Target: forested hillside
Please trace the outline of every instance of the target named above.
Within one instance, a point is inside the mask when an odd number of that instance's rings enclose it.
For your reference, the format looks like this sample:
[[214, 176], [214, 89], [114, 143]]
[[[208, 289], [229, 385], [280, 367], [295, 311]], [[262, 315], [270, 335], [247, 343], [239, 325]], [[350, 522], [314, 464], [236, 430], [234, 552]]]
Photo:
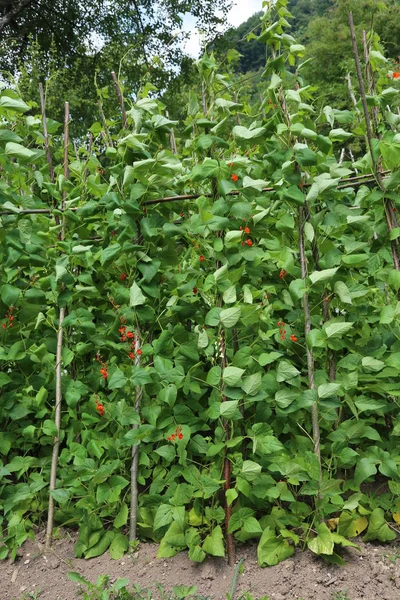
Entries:
[[[307, 80], [318, 86], [320, 95], [319, 100], [321, 104], [332, 102], [346, 104], [348, 95], [346, 77], [347, 73], [355, 71], [348, 22], [348, 11], [353, 10], [359, 40], [362, 40], [362, 30], [374, 30], [379, 37], [385, 49], [387, 57], [396, 60], [400, 54], [400, 4], [398, 0], [387, 0], [383, 3], [372, 0], [290, 0], [287, 6], [294, 18], [291, 22], [291, 33], [298, 41], [306, 46], [305, 65], [302, 72]], [[229, 49], [236, 49], [241, 55], [233, 66], [237, 73], [245, 74], [263, 69], [265, 62], [265, 45], [256, 39], [261, 30], [260, 18], [263, 12], [259, 12], [237, 28], [231, 28], [214, 42], [213, 47], [218, 57], [222, 59]]]

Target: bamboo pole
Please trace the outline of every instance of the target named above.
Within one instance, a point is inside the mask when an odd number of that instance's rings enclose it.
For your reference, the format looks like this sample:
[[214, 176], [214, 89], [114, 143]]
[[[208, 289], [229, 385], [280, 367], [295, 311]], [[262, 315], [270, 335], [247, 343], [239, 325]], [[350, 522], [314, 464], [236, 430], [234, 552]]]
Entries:
[[50, 149], [49, 141], [49, 137], [48, 133], [46, 116], [45, 99], [44, 91], [42, 82], [40, 82], [39, 87], [41, 107], [42, 120], [45, 145], [46, 158], [49, 166], [50, 180], [54, 184], [54, 171]]
[[[49, 501], [47, 527], [46, 534], [46, 548], [50, 548], [52, 544], [52, 538], [54, 522], [54, 500], [52, 493], [56, 488], [56, 482], [59, 452], [60, 443], [61, 423], [62, 393], [61, 386], [62, 362], [63, 324], [65, 313], [65, 308], [61, 307], [59, 311], [59, 316], [56, 353], [56, 368], [55, 373], [56, 379], [55, 402], [55, 425], [58, 433], [54, 439], [51, 466], [49, 492]], [[64, 132], [64, 175], [67, 180], [69, 176], [68, 159], [69, 131], [69, 103], [65, 102]], [[65, 216], [63, 215], [61, 230], [59, 237], [61, 241], [65, 239]], [[63, 212], [65, 209], [65, 192], [64, 194], [61, 206]]]
[[119, 103], [121, 108], [122, 114], [122, 120], [123, 126], [126, 130], [128, 126], [127, 117], [125, 106], [121, 90], [116, 73], [113, 70], [111, 73], [116, 91]]
[[[132, 448], [131, 477], [131, 497], [130, 520], [130, 528], [129, 539], [131, 543], [137, 539], [137, 519], [138, 497], [138, 484], [137, 480], [138, 472], [139, 444], [135, 444]], [[141, 348], [140, 331], [138, 324], [135, 331], [135, 365], [140, 367], [141, 363], [141, 359], [140, 352]], [[143, 395], [143, 391], [142, 387], [138, 385], [135, 391], [135, 410], [139, 415]], [[135, 432], [138, 428], [139, 424], [134, 424], [132, 428]]]
[[[306, 292], [303, 297], [303, 307], [305, 322], [304, 327], [305, 331], [307, 364], [309, 389], [314, 391], [315, 387], [315, 367], [313, 351], [309, 347], [307, 343], [307, 337], [311, 330], [311, 318], [308, 293]], [[298, 211], [299, 246], [301, 270], [301, 276], [306, 285], [307, 273], [307, 266], [305, 250], [304, 231], [304, 221], [303, 208], [299, 206]], [[314, 449], [316, 455], [319, 463], [320, 473], [320, 483], [322, 480], [322, 474], [320, 448], [320, 433], [318, 407], [317, 401], [312, 406], [312, 422]]]

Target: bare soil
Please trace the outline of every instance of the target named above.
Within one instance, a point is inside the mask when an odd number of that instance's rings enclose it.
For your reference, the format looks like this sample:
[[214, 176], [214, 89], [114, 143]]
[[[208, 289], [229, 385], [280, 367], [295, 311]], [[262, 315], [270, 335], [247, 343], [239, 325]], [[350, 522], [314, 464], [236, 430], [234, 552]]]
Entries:
[[[0, 600], [20, 600], [30, 592], [37, 592], [36, 598], [43, 600], [80, 600], [78, 585], [67, 578], [68, 571], [76, 571], [94, 583], [99, 575], [108, 574], [112, 582], [123, 576], [145, 589], [154, 589], [154, 598], [160, 597], [155, 584], [160, 583], [168, 593], [176, 585], [196, 586], [198, 595], [217, 600], [225, 600], [231, 586], [234, 570], [222, 559], [210, 559], [201, 564], [192, 564], [185, 552], [170, 559], [156, 559], [157, 545], [149, 543], [141, 543], [138, 551], [114, 562], [107, 554], [91, 560], [75, 559], [73, 551], [76, 535], [67, 533], [61, 539], [55, 540], [53, 552], [47, 553], [44, 548], [44, 534], [38, 534], [35, 541], [27, 541], [13, 565], [10, 560], [0, 561]], [[400, 548], [395, 545], [376, 545], [360, 542], [361, 552], [349, 548], [343, 556], [347, 564], [342, 567], [328, 565], [309, 552], [296, 551], [293, 557], [274, 567], [262, 569], [257, 566], [256, 546], [250, 545], [239, 547], [237, 553], [238, 560], [243, 557], [242, 573], [238, 576], [234, 599], [239, 600], [242, 593], [250, 592], [256, 599], [268, 595], [269, 600], [377, 600], [400, 600]]]

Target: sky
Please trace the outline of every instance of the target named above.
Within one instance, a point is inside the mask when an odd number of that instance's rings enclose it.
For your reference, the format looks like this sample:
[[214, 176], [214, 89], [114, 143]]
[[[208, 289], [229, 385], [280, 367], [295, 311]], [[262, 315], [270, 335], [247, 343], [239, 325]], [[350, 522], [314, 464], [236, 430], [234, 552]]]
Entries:
[[[255, 13], [262, 10], [262, 4], [263, 0], [235, 0], [234, 5], [228, 15], [228, 24], [236, 27], [245, 21]], [[195, 20], [191, 17], [185, 17], [183, 29], [191, 33], [190, 39], [185, 42], [184, 47], [185, 52], [191, 56], [197, 58], [200, 50], [200, 34], [195, 28]]]

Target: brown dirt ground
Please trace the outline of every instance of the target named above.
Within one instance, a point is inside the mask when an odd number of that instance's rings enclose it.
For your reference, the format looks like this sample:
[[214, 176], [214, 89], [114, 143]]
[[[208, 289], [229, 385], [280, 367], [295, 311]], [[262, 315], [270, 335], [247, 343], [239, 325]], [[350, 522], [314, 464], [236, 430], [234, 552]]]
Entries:
[[[230, 588], [234, 571], [223, 559], [211, 559], [201, 564], [191, 564], [186, 552], [169, 559], [156, 559], [157, 545], [149, 543], [141, 543], [138, 551], [117, 561], [111, 560], [108, 553], [98, 558], [87, 560], [74, 558], [73, 550], [76, 534], [65, 533], [62, 539], [55, 540], [53, 551], [47, 554], [43, 546], [44, 534], [38, 534], [35, 541], [27, 541], [14, 564], [10, 560], [0, 561], [0, 600], [20, 600], [30, 592], [40, 591], [39, 600], [79, 600], [78, 586], [67, 578], [68, 571], [76, 571], [93, 582], [101, 575], [108, 574], [112, 582], [120, 577], [124, 577], [146, 589], [151, 589], [159, 582], [168, 592], [176, 585], [196, 586], [197, 594], [216, 600], [225, 600]], [[308, 552], [296, 551], [294, 556], [277, 566], [264, 569], [259, 568], [257, 564], [256, 546], [248, 545], [238, 548], [237, 558], [244, 558], [243, 571], [238, 577], [235, 598], [239, 600], [241, 593], [250, 592], [256, 599], [268, 595], [270, 600], [336, 600], [338, 592], [346, 592], [348, 600], [400, 600], [400, 559], [400, 547], [396, 545], [376, 545], [360, 542], [361, 552], [350, 548], [345, 554], [346, 565], [342, 567], [328, 565]]]

